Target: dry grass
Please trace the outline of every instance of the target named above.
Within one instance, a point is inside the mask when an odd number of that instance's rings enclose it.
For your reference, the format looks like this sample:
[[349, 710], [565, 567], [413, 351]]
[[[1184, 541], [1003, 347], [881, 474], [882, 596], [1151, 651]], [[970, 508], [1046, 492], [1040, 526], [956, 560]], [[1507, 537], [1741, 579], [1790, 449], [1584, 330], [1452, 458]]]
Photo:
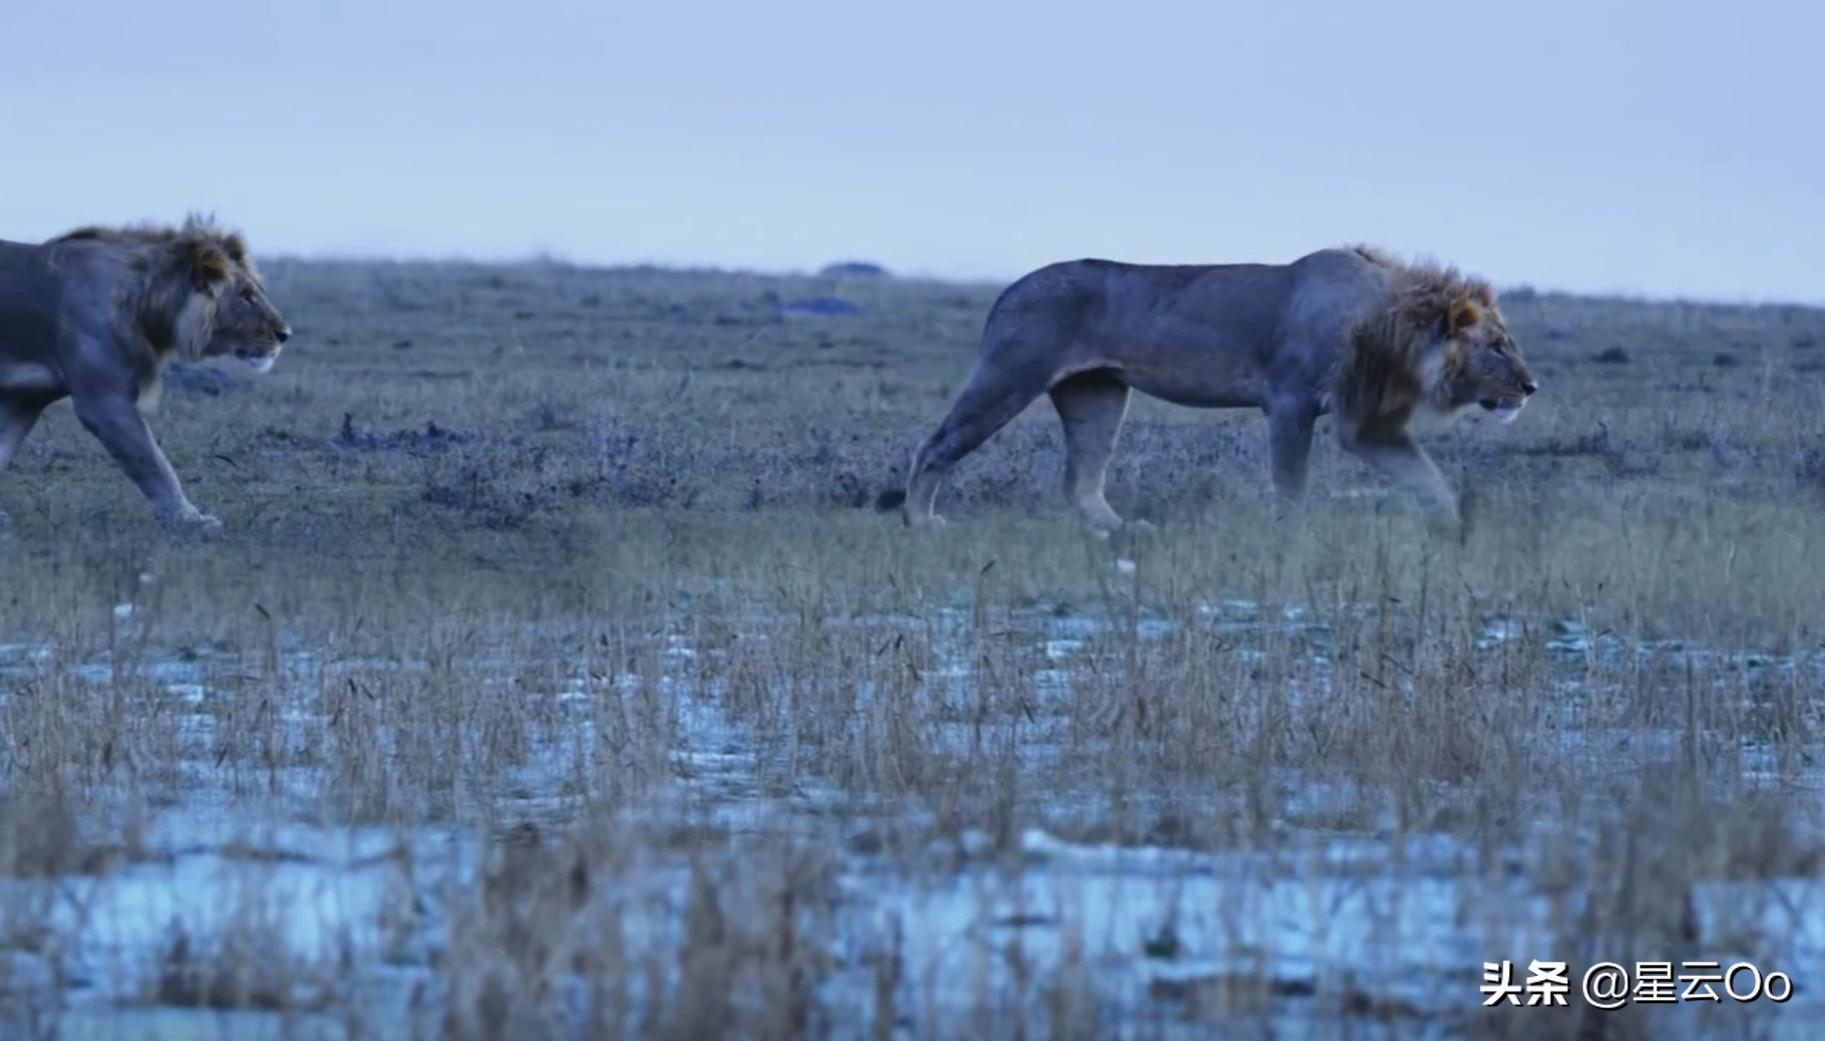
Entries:
[[[1312, 511], [1291, 529], [1271, 521], [1260, 418], [1139, 406], [1110, 480], [1115, 502], [1163, 525], [1150, 543], [1116, 548], [1087, 539], [1059, 504], [1060, 438], [1043, 404], [961, 466], [946, 499], [953, 527], [916, 538], [871, 509], [963, 378], [992, 287], [566, 268], [270, 263], [265, 268], [298, 336], [274, 375], [212, 395], [171, 390], [155, 424], [197, 501], [229, 524], [218, 541], [171, 543], [61, 406], [0, 484], [0, 862], [0, 1022], [28, 1037], [81, 1036], [82, 1022], [117, 1022], [145, 1037], [173, 1006], [251, 1010], [300, 1037], [1170, 1037], [1295, 1029], [1373, 1037], [1674, 1037], [1774, 1027], [1801, 1007], [1527, 1015], [1477, 1009], [1482, 960], [1746, 958], [1799, 975], [1820, 931], [1821, 635], [1825, 587], [1803, 562], [1824, 537], [1819, 312], [1514, 295], [1505, 308], [1546, 389], [1514, 427], [1469, 421], [1425, 438], [1476, 512], [1466, 544], [1439, 544], [1365, 473], [1321, 444]], [[836, 291], [866, 308], [860, 318], [778, 318], [777, 300]], [[181, 895], [200, 884], [221, 894], [207, 922]]]

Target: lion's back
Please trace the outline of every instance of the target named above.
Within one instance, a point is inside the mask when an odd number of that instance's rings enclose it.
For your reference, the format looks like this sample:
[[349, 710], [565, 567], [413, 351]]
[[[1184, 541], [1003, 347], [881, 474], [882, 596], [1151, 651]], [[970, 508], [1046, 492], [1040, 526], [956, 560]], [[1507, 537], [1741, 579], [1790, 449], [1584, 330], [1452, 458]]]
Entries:
[[37, 272], [45, 266], [40, 257], [40, 246], [0, 239], [0, 298], [10, 298], [33, 292], [34, 288], [31, 283], [37, 280]]
[[[1096, 258], [1083, 258], [1050, 264], [1023, 275], [1003, 292], [989, 313], [990, 324], [1046, 325], [1080, 331], [1100, 330], [1119, 340], [1145, 327], [1182, 321], [1224, 323], [1279, 305], [1286, 265], [1256, 264], [1195, 265], [1139, 264]], [[1211, 307], [1212, 297], [1230, 295], [1230, 289], [1240, 289], [1250, 305], [1238, 308], [1235, 300]]]
[[40, 360], [54, 342], [58, 302], [61, 294], [59, 274], [46, 262], [41, 246], [0, 240], [0, 359], [17, 362]]
[[[56, 397], [70, 392], [63, 374], [69, 371], [60, 358], [73, 327], [91, 330], [132, 326], [116, 313], [127, 297], [124, 284], [145, 274], [130, 245], [88, 228], [35, 244], [0, 240], [0, 368], [12, 390]], [[111, 365], [123, 370], [138, 370], [140, 354], [114, 351], [106, 355]]]

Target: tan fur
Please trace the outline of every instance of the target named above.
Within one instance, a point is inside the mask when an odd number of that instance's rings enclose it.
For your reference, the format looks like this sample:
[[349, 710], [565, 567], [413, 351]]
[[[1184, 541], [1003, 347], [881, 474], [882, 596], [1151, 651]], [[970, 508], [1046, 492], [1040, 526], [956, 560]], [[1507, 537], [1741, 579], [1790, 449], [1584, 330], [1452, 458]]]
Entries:
[[[1484, 306], [1494, 310], [1493, 292], [1487, 283], [1462, 276], [1455, 268], [1423, 262], [1408, 265], [1373, 247], [1356, 246], [1353, 251], [1392, 273], [1386, 305], [1363, 320], [1352, 333], [1350, 354], [1340, 367], [1334, 396], [1340, 416], [1359, 423], [1405, 415], [1426, 404], [1445, 411], [1450, 405], [1438, 396], [1463, 365], [1463, 348], [1455, 338], [1484, 321]], [[1442, 356], [1430, 365], [1424, 353], [1435, 344], [1441, 329], [1446, 339]]]
[[0, 245], [0, 340], [0, 470], [49, 404], [70, 396], [78, 419], [101, 441], [164, 522], [210, 528], [217, 523], [190, 503], [141, 414], [157, 402], [160, 372], [169, 360], [233, 355], [265, 371], [291, 333], [256, 276], [241, 237], [195, 216], [178, 226], [84, 227], [38, 245], [0, 241]]
[[214, 336], [217, 304], [223, 288], [241, 279], [259, 283], [240, 234], [221, 229], [208, 219], [192, 216], [179, 227], [144, 225], [114, 228], [87, 225], [55, 239], [51, 243], [93, 241], [107, 244], [124, 254], [137, 278], [117, 290], [118, 321], [143, 331], [148, 343], [161, 358], [169, 353], [190, 361], [199, 358]]
[[1303, 493], [1315, 420], [1331, 411], [1341, 447], [1421, 494], [1444, 516], [1455, 512], [1454, 498], [1436, 468], [1407, 433], [1407, 423], [1420, 408], [1448, 414], [1477, 404], [1507, 422], [1537, 388], [1504, 326], [1489, 285], [1432, 262], [1407, 262], [1369, 246], [1313, 252], [1286, 264], [1146, 265], [1087, 259], [1048, 265], [1017, 280], [998, 298], [985, 323], [974, 370], [940, 426], [916, 451], [901, 501], [908, 525], [935, 523], [934, 502], [945, 472], [1041, 395], [1050, 395], [1065, 430], [1067, 495], [1093, 529], [1110, 532], [1126, 524], [1104, 498], [1104, 478], [1133, 390], [1193, 408], [1258, 408], [1266, 415], [1274, 485], [1289, 503]]

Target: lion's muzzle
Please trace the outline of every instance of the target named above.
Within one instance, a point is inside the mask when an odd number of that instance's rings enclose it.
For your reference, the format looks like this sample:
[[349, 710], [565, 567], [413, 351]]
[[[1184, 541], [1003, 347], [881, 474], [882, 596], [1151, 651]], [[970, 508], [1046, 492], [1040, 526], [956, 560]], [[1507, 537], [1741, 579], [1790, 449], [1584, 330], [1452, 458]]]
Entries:
[[286, 337], [280, 336], [272, 343], [262, 347], [251, 347], [239, 348], [233, 351], [233, 357], [253, 368], [256, 372], [265, 373], [273, 367], [282, 350], [281, 345]]
[[272, 368], [281, 352], [283, 344], [291, 338], [291, 331], [288, 325], [275, 325], [270, 332], [270, 341], [259, 345], [238, 347], [233, 352], [234, 356], [263, 374]]
[[1479, 407], [1493, 414], [1503, 423], [1511, 422], [1516, 418], [1531, 396], [1539, 390], [1537, 382], [1530, 378], [1522, 383], [1518, 394], [1505, 394], [1484, 397], [1478, 400]]

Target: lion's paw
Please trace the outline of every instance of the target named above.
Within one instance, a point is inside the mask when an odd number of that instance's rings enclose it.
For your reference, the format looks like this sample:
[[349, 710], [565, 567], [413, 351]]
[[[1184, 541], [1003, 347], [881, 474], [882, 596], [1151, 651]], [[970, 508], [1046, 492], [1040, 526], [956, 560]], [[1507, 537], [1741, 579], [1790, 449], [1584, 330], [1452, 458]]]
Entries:
[[1089, 530], [1092, 537], [1100, 541], [1115, 541], [1124, 543], [1147, 538], [1157, 533], [1157, 527], [1148, 521], [1138, 520], [1120, 521], [1110, 525], [1098, 524], [1090, 524]]
[[1455, 541], [1461, 544], [1468, 540], [1470, 526], [1465, 518], [1455, 509], [1448, 511], [1429, 511], [1425, 514], [1424, 522], [1429, 534], [1434, 538], [1446, 541]]
[[221, 521], [213, 515], [204, 513], [192, 507], [186, 510], [161, 518], [161, 523], [169, 530], [179, 533], [201, 535], [213, 535], [219, 533], [223, 526]]

